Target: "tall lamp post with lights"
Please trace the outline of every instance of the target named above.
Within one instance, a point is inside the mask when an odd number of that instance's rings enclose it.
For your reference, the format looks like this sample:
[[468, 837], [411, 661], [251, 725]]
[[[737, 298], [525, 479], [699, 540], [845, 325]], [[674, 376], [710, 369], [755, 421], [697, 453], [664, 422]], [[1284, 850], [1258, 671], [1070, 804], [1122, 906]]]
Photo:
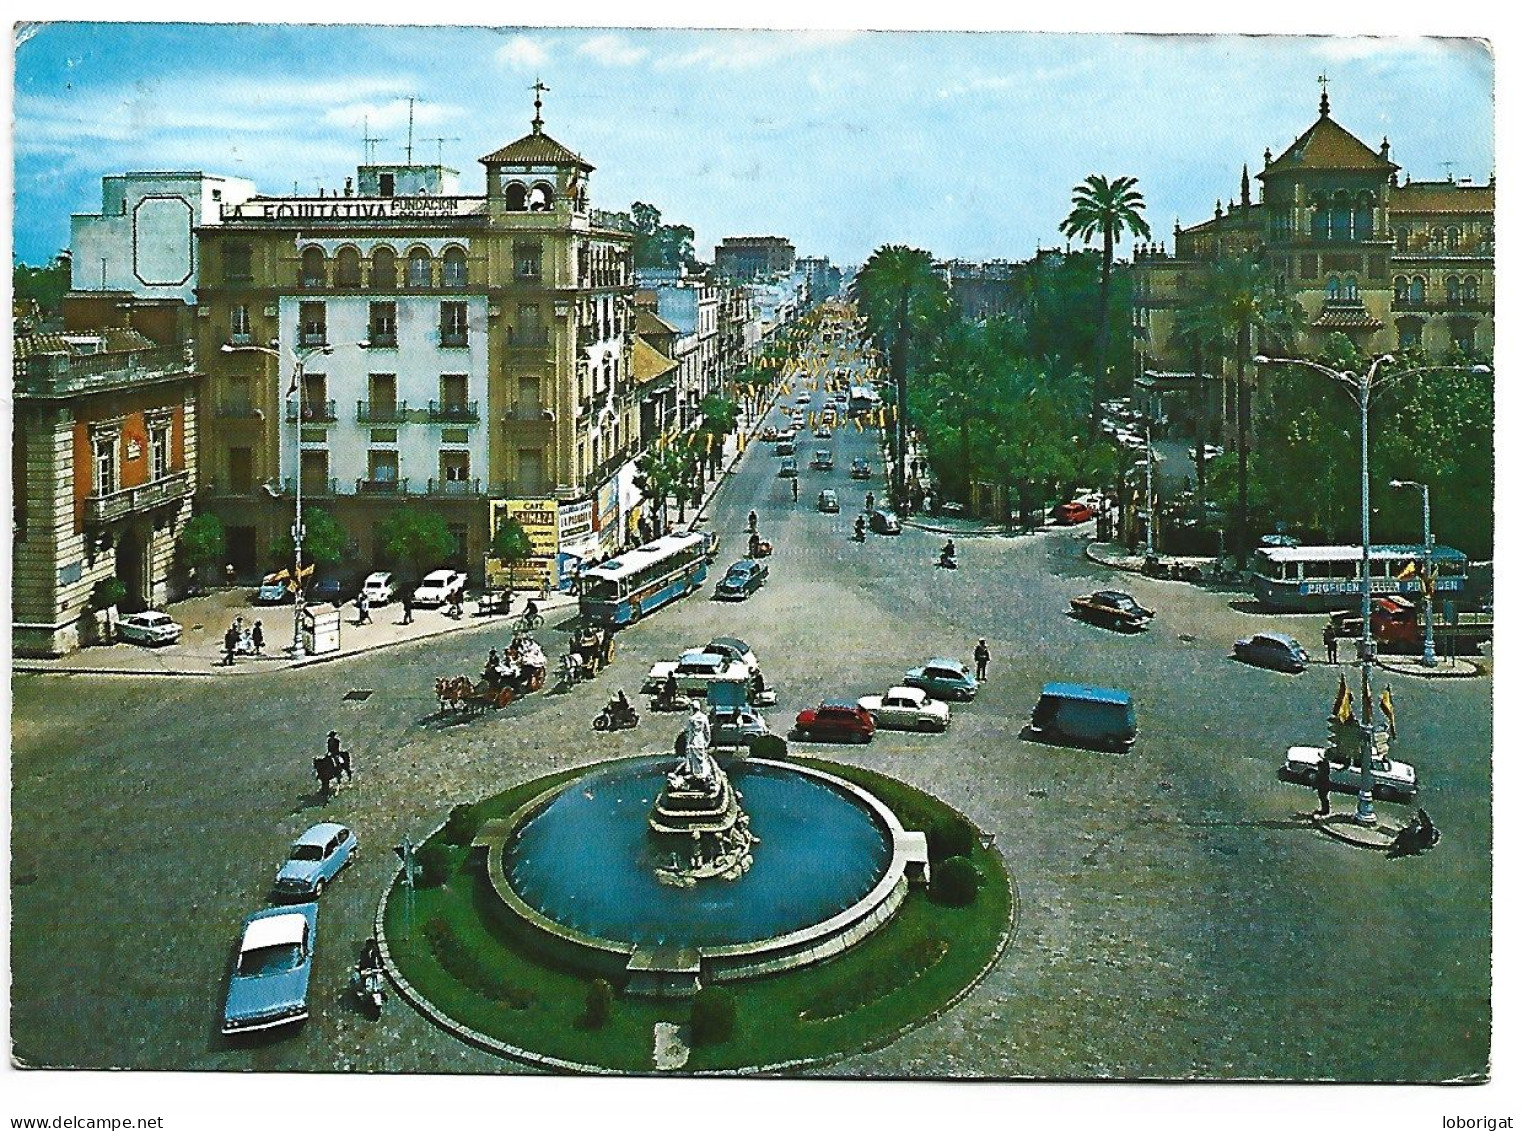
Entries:
[[1492, 372], [1488, 366], [1423, 366], [1396, 372], [1382, 371], [1395, 364], [1395, 359], [1387, 353], [1373, 359], [1365, 371], [1341, 371], [1307, 359], [1255, 356], [1254, 363], [1260, 366], [1275, 365], [1308, 369], [1330, 379], [1352, 397], [1359, 410], [1361, 467], [1361, 524], [1362, 546], [1360, 587], [1362, 628], [1360, 646], [1362, 709], [1360, 722], [1361, 738], [1361, 770], [1356, 819], [1361, 825], [1374, 825], [1372, 760], [1374, 733], [1371, 675], [1375, 651], [1371, 628], [1370, 516], [1369, 407], [1373, 394], [1403, 377], [1432, 372], [1466, 372], [1479, 375]]
[[304, 377], [306, 365], [313, 357], [330, 355], [340, 348], [369, 349], [368, 339], [341, 346], [322, 344], [285, 351], [276, 340], [268, 346], [224, 343], [220, 350], [225, 353], [252, 352], [274, 357], [280, 362], [290, 360], [292, 364], [292, 382], [285, 395], [288, 399], [293, 393], [296, 398], [295, 427], [296, 431], [295, 514], [291, 531], [294, 551], [293, 578], [293, 638], [291, 651], [294, 659], [305, 655], [301, 631], [305, 602], [305, 590], [302, 574], [302, 558], [304, 534], [301, 462], [301, 429], [304, 416]]
[[1422, 491], [1423, 519], [1423, 547], [1424, 569], [1422, 583], [1424, 611], [1424, 643], [1421, 664], [1426, 667], [1436, 666], [1437, 662], [1434, 634], [1433, 601], [1434, 597], [1433, 550], [1434, 545], [1431, 528], [1430, 492], [1428, 483], [1394, 479], [1389, 483], [1392, 489], [1417, 488]]

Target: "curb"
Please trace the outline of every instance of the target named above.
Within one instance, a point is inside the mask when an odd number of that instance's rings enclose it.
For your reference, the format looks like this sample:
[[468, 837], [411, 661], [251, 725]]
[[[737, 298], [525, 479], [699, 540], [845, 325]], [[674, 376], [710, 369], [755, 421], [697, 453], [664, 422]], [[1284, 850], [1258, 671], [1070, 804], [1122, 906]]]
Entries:
[[[1394, 843], [1397, 830], [1388, 826], [1378, 825], [1371, 827], [1361, 826], [1355, 823], [1352, 817], [1345, 815], [1338, 815], [1324, 819], [1313, 817], [1312, 823], [1319, 831], [1333, 839], [1354, 847], [1371, 850], [1388, 851]], [[1344, 832], [1344, 827], [1356, 831]]]
[[1456, 659], [1455, 666], [1447, 670], [1440, 668], [1425, 668], [1419, 663], [1392, 663], [1376, 654], [1376, 666], [1391, 673], [1423, 679], [1442, 680], [1477, 678], [1487, 674], [1477, 662], [1463, 659]]

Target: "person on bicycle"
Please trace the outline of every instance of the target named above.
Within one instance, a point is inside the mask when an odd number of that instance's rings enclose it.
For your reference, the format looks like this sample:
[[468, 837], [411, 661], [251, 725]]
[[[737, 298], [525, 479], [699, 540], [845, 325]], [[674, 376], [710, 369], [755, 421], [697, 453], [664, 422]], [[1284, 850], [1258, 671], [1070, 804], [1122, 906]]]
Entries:
[[523, 618], [527, 627], [533, 627], [539, 619], [539, 609], [536, 601], [531, 597], [527, 602]]

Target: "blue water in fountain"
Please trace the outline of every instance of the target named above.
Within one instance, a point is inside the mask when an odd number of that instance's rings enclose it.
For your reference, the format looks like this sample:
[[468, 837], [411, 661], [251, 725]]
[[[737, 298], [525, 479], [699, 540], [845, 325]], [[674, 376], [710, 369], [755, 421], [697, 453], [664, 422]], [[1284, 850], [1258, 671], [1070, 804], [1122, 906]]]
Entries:
[[726, 767], [757, 837], [752, 868], [738, 880], [706, 879], [687, 889], [662, 885], [654, 875], [660, 854], [646, 819], [676, 758], [644, 759], [594, 771], [571, 784], [524, 825], [505, 853], [504, 868], [511, 886], [527, 903], [560, 924], [606, 940], [643, 945], [706, 946], [755, 942], [821, 922], [864, 897], [885, 873], [892, 855], [888, 830], [858, 801], [820, 781], [789, 770], [737, 762]]

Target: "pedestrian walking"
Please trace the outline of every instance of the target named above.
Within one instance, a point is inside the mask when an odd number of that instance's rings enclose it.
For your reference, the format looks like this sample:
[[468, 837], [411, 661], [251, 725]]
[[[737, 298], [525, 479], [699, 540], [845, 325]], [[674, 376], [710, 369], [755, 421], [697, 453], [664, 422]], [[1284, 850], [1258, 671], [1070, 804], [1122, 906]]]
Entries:
[[1325, 753], [1318, 760], [1316, 773], [1315, 786], [1319, 800], [1319, 816], [1330, 816], [1330, 765]]
[[251, 641], [256, 655], [262, 655], [265, 643], [264, 634], [261, 621], [256, 620], [253, 625], [251, 631]]
[[1328, 664], [1338, 664], [1338, 635], [1334, 624], [1330, 620], [1324, 630], [1323, 639], [1326, 651], [1327, 660]]
[[358, 614], [357, 624], [361, 625], [371, 623], [369, 599], [366, 594], [362, 591], [356, 599]]
[[401, 603], [403, 614], [401, 621], [399, 623], [404, 625], [413, 623], [413, 603], [411, 594], [404, 592], [401, 598]]
[[233, 666], [238, 642], [238, 634], [235, 628], [230, 626], [224, 634], [224, 649], [225, 655], [224, 666]]
[[798, 501], [799, 491], [798, 480], [795, 478], [791, 480], [792, 499], [795, 503]]
[[987, 670], [990, 657], [990, 651], [984, 638], [980, 638], [974, 650], [974, 657], [976, 669], [976, 678], [980, 681], [985, 681], [987, 677]]
[[225, 575], [226, 583], [230, 588], [236, 586], [236, 571], [233, 563], [228, 563], [225, 567]]

